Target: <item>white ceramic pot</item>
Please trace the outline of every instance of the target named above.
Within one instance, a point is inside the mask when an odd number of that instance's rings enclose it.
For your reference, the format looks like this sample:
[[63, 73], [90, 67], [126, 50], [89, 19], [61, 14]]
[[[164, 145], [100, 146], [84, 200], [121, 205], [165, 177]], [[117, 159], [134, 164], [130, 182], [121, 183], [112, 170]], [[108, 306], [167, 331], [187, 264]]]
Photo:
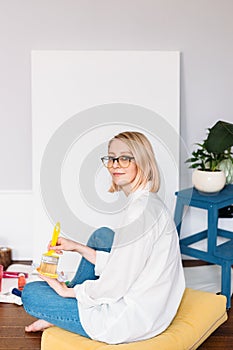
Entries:
[[226, 183], [226, 176], [224, 172], [222, 171], [213, 171], [215, 172], [210, 171], [206, 171], [195, 169], [192, 175], [192, 182], [195, 188], [199, 191], [207, 193], [214, 193], [218, 192], [223, 189]]

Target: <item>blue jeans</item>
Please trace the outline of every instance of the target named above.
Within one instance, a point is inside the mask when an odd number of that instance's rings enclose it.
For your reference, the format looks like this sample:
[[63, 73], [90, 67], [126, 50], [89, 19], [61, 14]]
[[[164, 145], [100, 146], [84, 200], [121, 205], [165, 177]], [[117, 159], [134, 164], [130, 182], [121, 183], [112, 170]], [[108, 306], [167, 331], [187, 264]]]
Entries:
[[[22, 300], [25, 311], [36, 318], [42, 319], [59, 327], [69, 331], [90, 338], [81, 325], [77, 301], [75, 298], [65, 298], [58, 295], [46, 282], [39, 281], [37, 282], [32, 282], [25, 285], [22, 294]], [[86, 244], [96, 250], [110, 251], [115, 233], [110, 229], [106, 227], [102, 227], [93, 232]], [[86, 280], [93, 280], [99, 278], [94, 275], [94, 265], [89, 262], [84, 258], [82, 258], [76, 273], [74, 277], [67, 287], [73, 287], [77, 284], [80, 284]]]

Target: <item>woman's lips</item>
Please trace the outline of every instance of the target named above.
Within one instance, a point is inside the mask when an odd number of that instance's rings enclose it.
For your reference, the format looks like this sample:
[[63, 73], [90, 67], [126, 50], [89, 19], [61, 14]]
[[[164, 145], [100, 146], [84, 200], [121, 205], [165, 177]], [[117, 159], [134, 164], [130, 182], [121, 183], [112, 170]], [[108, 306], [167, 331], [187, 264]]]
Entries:
[[115, 176], [120, 176], [125, 174], [123, 173], [116, 172], [111, 175]]

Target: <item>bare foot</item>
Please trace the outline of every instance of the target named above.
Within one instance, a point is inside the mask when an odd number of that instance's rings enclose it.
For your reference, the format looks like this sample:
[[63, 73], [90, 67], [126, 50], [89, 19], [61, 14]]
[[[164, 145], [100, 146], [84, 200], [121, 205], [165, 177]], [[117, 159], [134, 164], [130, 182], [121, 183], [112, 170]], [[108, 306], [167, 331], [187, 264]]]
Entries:
[[45, 329], [50, 327], [54, 325], [44, 320], [40, 319], [38, 319], [38, 320], [34, 322], [28, 326], [25, 327], [25, 331], [28, 332], [34, 332], [41, 331], [45, 330]]

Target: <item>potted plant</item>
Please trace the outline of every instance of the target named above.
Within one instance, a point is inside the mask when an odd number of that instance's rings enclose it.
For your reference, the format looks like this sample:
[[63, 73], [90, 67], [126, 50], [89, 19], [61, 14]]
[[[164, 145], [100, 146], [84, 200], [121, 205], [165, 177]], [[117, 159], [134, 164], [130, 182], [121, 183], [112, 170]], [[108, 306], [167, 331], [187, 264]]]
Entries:
[[214, 193], [220, 191], [226, 184], [233, 182], [233, 155], [232, 151], [233, 141], [233, 124], [223, 121], [218, 121], [213, 127], [208, 129], [208, 134], [206, 139], [201, 143], [197, 143], [198, 148], [192, 152], [191, 158], [187, 159], [185, 163], [192, 163], [189, 167], [195, 169], [192, 176], [193, 185], [201, 192]]

